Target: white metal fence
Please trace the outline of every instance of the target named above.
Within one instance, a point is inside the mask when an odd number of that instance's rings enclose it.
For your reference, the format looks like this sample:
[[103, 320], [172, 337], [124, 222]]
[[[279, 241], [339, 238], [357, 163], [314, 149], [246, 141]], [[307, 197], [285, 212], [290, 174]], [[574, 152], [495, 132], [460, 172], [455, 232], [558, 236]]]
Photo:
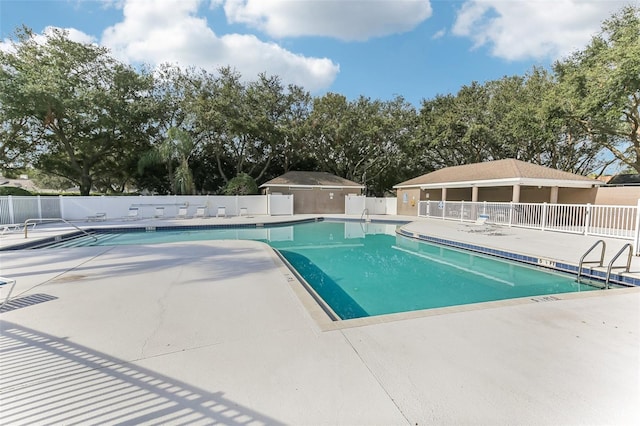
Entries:
[[471, 222], [476, 221], [482, 216], [490, 223], [518, 227], [626, 239], [633, 240], [636, 247], [639, 239], [640, 199], [638, 206], [621, 206], [578, 204], [516, 203], [480, 202], [450, 201], [419, 201], [418, 216]]

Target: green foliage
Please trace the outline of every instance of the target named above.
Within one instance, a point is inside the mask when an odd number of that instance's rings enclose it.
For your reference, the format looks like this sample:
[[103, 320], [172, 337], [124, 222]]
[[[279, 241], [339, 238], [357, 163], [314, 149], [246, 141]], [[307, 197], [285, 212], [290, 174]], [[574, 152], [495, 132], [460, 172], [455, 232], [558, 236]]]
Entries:
[[514, 158], [585, 175], [607, 164], [600, 159], [605, 148], [632, 170], [640, 169], [640, 8], [629, 6], [603, 23], [602, 30], [585, 49], [556, 64], [553, 71], [535, 68], [525, 75], [465, 85], [457, 92], [423, 100], [419, 112], [401, 97], [385, 101], [362, 97], [352, 100], [333, 92], [314, 98], [301, 87], [283, 84], [279, 77], [262, 75], [250, 82], [228, 66], [214, 72], [163, 65], [152, 74], [119, 63], [105, 48], [71, 41], [63, 30], [51, 30], [42, 41], [26, 28], [17, 31], [12, 50], [0, 50], [0, 167], [8, 171], [34, 166], [43, 172], [41, 185], [57, 188], [78, 185], [83, 192], [121, 193], [132, 188], [172, 194], [257, 192], [256, 184], [291, 170], [322, 170], [365, 184], [368, 194], [383, 195], [396, 183], [438, 168], [502, 158]]
[[[391, 185], [395, 184], [405, 165], [403, 153], [412, 137], [416, 121], [416, 110], [401, 97], [385, 102], [362, 97], [354, 101], [349, 101], [343, 96], [332, 92], [314, 100], [312, 111], [307, 122], [307, 132], [308, 146], [320, 169], [351, 180], [365, 184], [374, 192], [380, 194]], [[397, 179], [389, 179], [389, 173]]]
[[635, 170], [640, 172], [640, 6], [627, 6], [620, 12], [604, 22], [600, 33], [594, 37], [585, 49], [577, 52], [567, 59], [556, 63], [554, 67], [559, 82], [560, 104], [562, 111], [587, 133], [590, 139], [599, 146], [607, 149], [618, 159]]
[[7, 187], [4, 186], [0, 187], [0, 196], [5, 196], [9, 195], [16, 196], [29, 196], [34, 195], [30, 192], [22, 188], [14, 187]]
[[415, 142], [414, 148], [422, 163], [429, 169], [507, 158], [511, 158], [577, 173], [587, 173], [599, 165], [598, 154], [601, 149], [590, 142], [583, 131], [573, 124], [558, 108], [558, 93], [552, 76], [544, 70], [535, 68], [525, 76], [506, 77], [483, 84], [474, 83], [470, 86], [465, 86], [455, 95], [438, 96], [433, 100], [423, 102], [420, 114], [420, 136]]
[[241, 173], [230, 180], [225, 187], [223, 191], [224, 195], [251, 195], [258, 194], [259, 190], [256, 181], [252, 177], [245, 173]]
[[35, 169], [30, 171], [29, 175], [31, 179], [39, 188], [42, 188], [58, 190], [64, 190], [74, 186], [73, 182], [69, 180], [59, 176], [49, 174], [40, 170]]
[[[142, 174], [147, 167], [160, 163], [165, 164], [167, 168], [172, 194], [194, 194], [194, 188], [193, 176], [189, 164], [189, 159], [196, 147], [189, 133], [179, 128], [170, 128], [164, 141], [151, 150], [142, 155], [138, 162], [138, 172]], [[174, 169], [174, 163], [178, 164]]]
[[145, 97], [151, 86], [152, 78], [114, 60], [105, 48], [71, 41], [66, 32], [57, 29], [49, 30], [44, 41], [38, 39], [30, 30], [24, 28], [17, 32], [12, 51], [0, 51], [0, 102], [3, 112], [3, 127], [15, 128], [10, 132], [17, 133], [19, 143], [41, 169], [65, 177], [79, 185], [82, 194], [88, 195], [97, 173], [111, 173], [123, 180], [128, 179], [132, 171], [125, 168], [121, 161], [137, 154], [148, 142], [147, 123], [150, 117]]

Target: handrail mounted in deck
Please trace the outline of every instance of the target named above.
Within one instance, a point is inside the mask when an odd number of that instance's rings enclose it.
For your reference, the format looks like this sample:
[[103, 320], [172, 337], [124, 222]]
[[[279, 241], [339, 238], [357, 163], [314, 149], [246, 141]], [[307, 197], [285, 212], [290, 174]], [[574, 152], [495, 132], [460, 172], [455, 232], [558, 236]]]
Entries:
[[628, 256], [627, 260], [626, 265], [622, 266], [618, 266], [615, 268], [625, 268], [624, 272], [629, 272], [632, 259], [633, 255], [633, 245], [630, 243], [626, 243], [612, 259], [608, 265], [605, 283], [605, 289], [609, 289], [609, 283], [610, 279], [611, 271], [614, 267], [613, 265], [617, 258], [624, 253], [624, 251], [628, 249]]
[[[580, 259], [579, 264], [577, 278], [577, 282], [579, 283], [582, 272], [582, 268], [583, 264], [588, 263], [597, 263], [599, 267], [603, 266], [606, 248], [606, 244], [604, 240], [600, 239], [589, 248], [583, 255]], [[601, 252], [600, 259], [596, 261], [584, 261], [587, 255], [593, 251], [599, 244], [602, 244], [602, 248]]]
[[80, 228], [76, 225], [71, 223], [63, 218], [30, 218], [24, 221], [24, 226], [25, 238], [29, 237], [28, 236], [28, 225], [32, 223], [45, 222], [63, 222], [75, 228], [79, 231], [87, 236], [92, 238], [96, 241], [98, 241], [97, 237], [91, 234]]

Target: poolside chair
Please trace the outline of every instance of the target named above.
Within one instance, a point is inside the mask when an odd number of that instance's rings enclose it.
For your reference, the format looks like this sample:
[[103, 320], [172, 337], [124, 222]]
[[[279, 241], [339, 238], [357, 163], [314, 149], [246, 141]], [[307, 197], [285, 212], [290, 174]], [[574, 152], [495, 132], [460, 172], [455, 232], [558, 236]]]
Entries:
[[226, 217], [226, 207], [218, 207], [216, 217]]
[[239, 216], [247, 216], [248, 214], [248, 208], [244, 207], [241, 207], [239, 212]]
[[154, 218], [160, 218], [158, 219], [164, 218], [164, 207], [159, 206], [161, 207], [156, 207], [155, 210]]
[[489, 235], [502, 235], [499, 230], [499, 226], [492, 223], [488, 223], [489, 215], [487, 214], [479, 214], [475, 222], [471, 224], [466, 225], [467, 232], [481, 233]]
[[107, 217], [106, 218], [106, 213], [100, 212], [93, 215], [87, 216], [87, 220], [88, 222], [97, 221], [106, 221]]
[[[2, 228], [2, 232], [0, 232], [0, 236], [1, 236], [8, 232], [24, 231], [24, 223], [6, 223], [8, 224], [0, 225], [0, 228]], [[31, 226], [31, 229], [35, 228], [37, 224], [36, 222], [31, 222], [27, 224], [27, 227]]]
[[198, 206], [196, 209], [196, 213], [194, 215], [194, 219], [195, 217], [199, 217], [203, 218], [206, 217], [206, 206]]
[[476, 220], [475, 225], [485, 225], [488, 219], [489, 219], [489, 215], [485, 214], [479, 214]]
[[136, 207], [130, 207], [128, 213], [128, 215], [123, 219], [132, 220], [137, 220], [139, 217], [138, 212], [139, 214], [139, 209]]
[[[22, 228], [23, 224], [4, 224], [6, 225], [1, 225], [2, 229], [0, 235], [3, 235], [8, 232], [18, 231], [22, 230]], [[33, 225], [35, 226], [35, 222]]]
[[188, 210], [187, 206], [180, 206], [178, 210], [177, 218], [184, 219], [186, 219], [188, 214]]

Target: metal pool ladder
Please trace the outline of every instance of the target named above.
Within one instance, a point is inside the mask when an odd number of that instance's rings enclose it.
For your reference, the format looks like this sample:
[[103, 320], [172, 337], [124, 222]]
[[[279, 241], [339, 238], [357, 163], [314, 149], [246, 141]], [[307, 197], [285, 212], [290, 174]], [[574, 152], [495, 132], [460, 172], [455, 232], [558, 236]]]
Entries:
[[[580, 260], [578, 269], [577, 280], [579, 284], [582, 273], [583, 264], [590, 263], [596, 263], [599, 267], [603, 266], [606, 248], [606, 244], [603, 240], [599, 240], [591, 246], [583, 255]], [[614, 268], [624, 268], [624, 272], [629, 272], [631, 262], [633, 255], [633, 247], [631, 243], [626, 243], [611, 260], [608, 265], [605, 280], [605, 289], [609, 289], [609, 284], [614, 262], [628, 249], [628, 255], [626, 264], [623, 266], [617, 266]], [[585, 257], [596, 248], [600, 243], [602, 246], [600, 257], [600, 259], [593, 261], [584, 261]]]
[[624, 253], [624, 251], [628, 249], [628, 255], [626, 265], [622, 266], [618, 266], [615, 268], [625, 268], [624, 272], [629, 272], [632, 258], [633, 254], [633, 247], [631, 243], [626, 243], [612, 259], [608, 266], [605, 283], [605, 289], [609, 289], [609, 284], [611, 272], [612, 268], [614, 268], [613, 264], [617, 258]]
[[[583, 264], [588, 263], [597, 263], [599, 267], [603, 267], [604, 258], [606, 249], [606, 245], [605, 241], [601, 239], [592, 245], [583, 255], [580, 259], [579, 264], [577, 278], [577, 282], [580, 283], [580, 279], [582, 274], [582, 270]], [[595, 261], [585, 261], [586, 256], [594, 250], [599, 244], [602, 244], [600, 259]]]

